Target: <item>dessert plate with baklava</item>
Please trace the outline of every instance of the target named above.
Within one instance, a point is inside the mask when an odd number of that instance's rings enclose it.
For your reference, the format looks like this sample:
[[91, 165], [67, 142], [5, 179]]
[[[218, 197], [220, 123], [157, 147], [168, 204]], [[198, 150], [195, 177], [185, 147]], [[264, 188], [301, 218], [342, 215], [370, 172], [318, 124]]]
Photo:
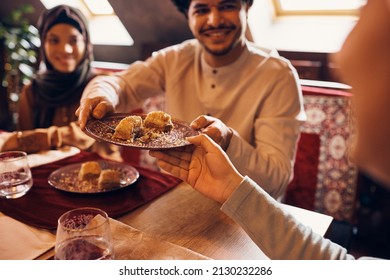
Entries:
[[103, 160], [99, 160], [95, 161], [89, 161], [82, 163], [71, 164], [58, 169], [51, 173], [48, 179], [49, 184], [53, 187], [60, 190], [68, 192], [88, 194], [97, 193], [103, 193], [121, 189], [130, 186], [136, 182], [139, 177], [139, 172], [133, 167], [127, 164], [118, 162], [114, 162]]
[[162, 149], [168, 149], [186, 146], [191, 144], [186, 139], [186, 137], [198, 135], [200, 133], [190, 127], [189, 124], [183, 121], [172, 119], [170, 115], [162, 111], [154, 111], [147, 114], [135, 114], [131, 115], [122, 113], [110, 115], [102, 119], [91, 119], [87, 122], [85, 131], [87, 135], [99, 141], [103, 141], [117, 145], [136, 148], [153, 150]]

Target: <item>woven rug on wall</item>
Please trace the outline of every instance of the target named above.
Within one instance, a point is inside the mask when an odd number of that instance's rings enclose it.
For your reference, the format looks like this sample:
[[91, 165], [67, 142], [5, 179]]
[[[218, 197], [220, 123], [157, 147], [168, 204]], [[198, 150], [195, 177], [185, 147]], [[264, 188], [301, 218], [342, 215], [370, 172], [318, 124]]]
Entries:
[[348, 150], [351, 133], [350, 118], [350, 98], [344, 97], [305, 96], [304, 101], [305, 109], [309, 120], [303, 125], [302, 132], [319, 134], [320, 139], [319, 158], [314, 207], [315, 211], [333, 216], [337, 220], [351, 222], [354, 216], [355, 206], [357, 171], [356, 167], [349, 159]]

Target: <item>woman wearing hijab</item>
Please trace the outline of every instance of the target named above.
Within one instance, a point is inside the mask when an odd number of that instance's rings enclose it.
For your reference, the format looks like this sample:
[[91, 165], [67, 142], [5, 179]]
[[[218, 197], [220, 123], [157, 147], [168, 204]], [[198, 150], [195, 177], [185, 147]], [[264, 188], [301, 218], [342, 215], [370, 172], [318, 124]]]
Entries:
[[93, 60], [92, 45], [90, 42], [89, 34], [85, 19], [79, 10], [68, 6], [60, 5], [43, 13], [38, 22], [38, 28], [42, 45], [40, 50], [41, 64], [41, 68], [31, 83], [23, 89], [20, 102], [19, 119], [19, 126], [21, 130], [40, 128], [47, 128], [54, 124], [59, 126], [68, 125], [69, 122], [76, 120], [74, 113], [81, 96], [82, 91], [91, 78], [95, 76], [91, 69], [91, 61]]
[[81, 131], [76, 123], [77, 119], [75, 115], [83, 91], [88, 82], [96, 75], [91, 68], [91, 62], [93, 58], [93, 50], [90, 38], [86, 19], [78, 9], [65, 5], [59, 5], [44, 12], [39, 19], [38, 26], [41, 42], [40, 54], [41, 62], [40, 69], [32, 81], [22, 89], [19, 105], [19, 116], [18, 129], [23, 132], [14, 133], [2, 149], [7, 150], [14, 148], [25, 150], [29, 153], [58, 147], [62, 145], [72, 145], [82, 149], [91, 149], [98, 152], [105, 157], [120, 159], [118, 150], [115, 146], [96, 142]]

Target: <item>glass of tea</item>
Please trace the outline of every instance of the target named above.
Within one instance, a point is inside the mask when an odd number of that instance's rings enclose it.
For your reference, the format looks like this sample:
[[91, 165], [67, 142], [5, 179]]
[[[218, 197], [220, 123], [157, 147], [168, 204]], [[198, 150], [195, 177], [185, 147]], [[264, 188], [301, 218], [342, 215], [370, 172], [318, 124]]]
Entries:
[[12, 199], [21, 197], [29, 191], [33, 184], [32, 175], [28, 162], [26, 153], [22, 151], [9, 151], [0, 153], [0, 198], [5, 198]]
[[107, 213], [101, 209], [89, 207], [84, 207], [71, 210], [63, 214], [58, 220], [55, 248], [55, 260], [105, 260], [114, 259], [114, 252], [109, 220]]

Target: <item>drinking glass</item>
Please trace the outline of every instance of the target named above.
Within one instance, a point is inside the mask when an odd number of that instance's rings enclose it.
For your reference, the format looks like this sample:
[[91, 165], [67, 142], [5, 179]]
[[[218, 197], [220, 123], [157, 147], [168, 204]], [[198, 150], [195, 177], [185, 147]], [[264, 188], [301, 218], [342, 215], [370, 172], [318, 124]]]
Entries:
[[27, 153], [20, 151], [9, 151], [0, 153], [0, 197], [3, 198], [13, 199], [18, 198], [26, 194], [31, 188], [33, 183], [31, 171], [27, 159]]
[[97, 208], [85, 207], [71, 210], [63, 214], [58, 220], [55, 248], [55, 260], [101, 260], [114, 259], [114, 254], [113, 245], [108, 216], [106, 212]]

